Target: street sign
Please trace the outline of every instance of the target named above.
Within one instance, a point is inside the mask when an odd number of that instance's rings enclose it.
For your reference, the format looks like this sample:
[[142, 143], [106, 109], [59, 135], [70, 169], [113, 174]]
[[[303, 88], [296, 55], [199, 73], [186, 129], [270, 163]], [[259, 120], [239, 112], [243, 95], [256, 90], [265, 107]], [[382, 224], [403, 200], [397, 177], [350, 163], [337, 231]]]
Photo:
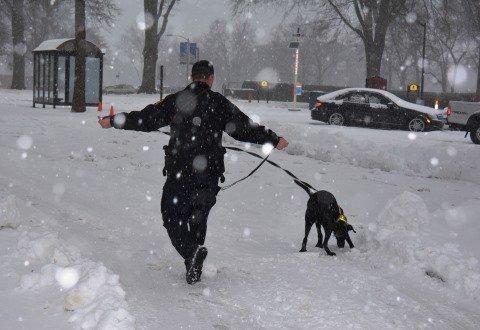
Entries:
[[295, 88], [295, 92], [297, 96], [299, 96], [303, 94], [303, 86], [301, 84], [297, 84]]
[[186, 63], [192, 64], [197, 60], [198, 56], [198, 50], [197, 43], [180, 42], [180, 64], [188, 64]]
[[263, 80], [260, 82], [260, 86], [263, 88], [268, 88], [269, 84], [267, 80]]
[[300, 41], [300, 37], [301, 37], [299, 29], [298, 28], [297, 33], [293, 34], [292, 39], [289, 45], [289, 48], [298, 49], [299, 47]]
[[420, 89], [419, 85], [415, 83], [412, 83], [407, 86], [407, 91], [413, 93], [418, 93]]

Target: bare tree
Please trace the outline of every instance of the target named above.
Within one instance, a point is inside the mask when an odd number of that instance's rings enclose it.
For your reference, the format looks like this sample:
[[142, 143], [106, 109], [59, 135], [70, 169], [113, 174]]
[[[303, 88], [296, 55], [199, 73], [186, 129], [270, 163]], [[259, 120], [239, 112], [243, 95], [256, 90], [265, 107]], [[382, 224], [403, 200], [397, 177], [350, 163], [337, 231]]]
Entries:
[[[327, 0], [333, 10], [342, 22], [357, 35], [362, 41], [365, 49], [366, 71], [367, 77], [380, 75], [383, 54], [385, 46], [386, 35], [390, 25], [397, 15], [399, 15], [404, 7], [406, 0]], [[352, 16], [356, 17], [353, 20]]]
[[74, 112], [86, 112], [85, 99], [85, 73], [86, 51], [86, 47], [85, 43], [86, 37], [86, 25], [85, 0], [75, 0], [75, 43], [76, 47], [75, 70], [74, 92], [72, 110]]
[[[382, 59], [385, 46], [386, 33], [390, 24], [403, 10], [407, 0], [327, 0], [323, 1], [307, 0], [232, 0], [234, 3], [234, 12], [245, 10], [251, 6], [276, 3], [275, 5], [281, 3], [290, 5], [292, 8], [300, 6], [305, 6], [309, 8], [315, 8], [320, 12], [330, 8], [336, 18], [342, 22], [362, 40], [365, 52], [366, 70], [367, 77], [369, 77], [380, 74]], [[325, 2], [329, 5], [326, 9]]]
[[142, 54], [141, 50], [143, 46], [142, 36], [139, 30], [135, 25], [132, 25], [127, 28], [125, 32], [121, 37], [117, 47], [118, 49], [118, 56], [124, 61], [131, 65], [137, 75], [139, 82], [141, 79], [140, 73], [142, 70]]
[[145, 32], [145, 40], [143, 52], [144, 63], [143, 66], [142, 82], [138, 93], [155, 93], [155, 88], [156, 66], [158, 58], [158, 46], [161, 38], [165, 32], [168, 22], [169, 17], [177, 0], [144, 0]]
[[3, 3], [9, 14], [11, 24], [13, 59], [13, 68], [11, 89], [25, 89], [25, 58], [26, 48], [25, 37], [24, 8], [25, 4], [24, 0], [0, 0], [0, 3]]
[[231, 80], [231, 62], [230, 45], [231, 41], [230, 39], [231, 35], [227, 28], [227, 22], [224, 20], [216, 20], [210, 24], [208, 32], [201, 37], [201, 46], [203, 49], [202, 56], [212, 62], [215, 67], [215, 74], [216, 78], [215, 81], [216, 87], [224, 85]]
[[480, 97], [480, 1], [476, 0], [462, 0], [462, 6], [464, 10], [464, 15], [467, 19], [466, 21], [471, 37], [475, 40], [477, 48], [477, 58], [476, 62], [477, 66], [477, 73], [476, 94], [479, 99]]

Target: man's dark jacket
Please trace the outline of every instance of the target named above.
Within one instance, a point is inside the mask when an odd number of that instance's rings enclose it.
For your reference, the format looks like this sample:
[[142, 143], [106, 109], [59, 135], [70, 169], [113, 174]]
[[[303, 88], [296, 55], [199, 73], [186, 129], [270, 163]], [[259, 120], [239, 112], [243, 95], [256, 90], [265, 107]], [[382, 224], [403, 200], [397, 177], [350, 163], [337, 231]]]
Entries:
[[279, 138], [274, 132], [254, 122], [237, 107], [221, 94], [211, 90], [207, 84], [202, 82], [194, 82], [182, 91], [168, 96], [161, 102], [148, 106], [141, 111], [133, 111], [129, 113], [121, 113], [112, 118], [113, 127], [147, 132], [156, 130], [164, 126], [170, 125], [171, 137], [168, 144], [165, 148], [165, 167], [168, 177], [174, 177], [178, 178], [198, 173], [221, 177], [224, 172], [224, 158], [225, 150], [222, 146], [222, 135], [224, 131], [235, 139], [240, 141], [261, 144], [269, 143], [276, 147]]

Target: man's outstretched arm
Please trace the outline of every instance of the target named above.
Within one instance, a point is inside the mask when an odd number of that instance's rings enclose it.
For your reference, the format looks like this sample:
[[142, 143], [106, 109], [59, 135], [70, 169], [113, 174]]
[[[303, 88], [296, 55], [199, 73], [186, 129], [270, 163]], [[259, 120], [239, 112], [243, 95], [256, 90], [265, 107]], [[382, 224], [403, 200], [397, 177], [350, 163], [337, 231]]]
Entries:
[[175, 112], [174, 101], [173, 97], [168, 97], [162, 102], [148, 105], [142, 111], [132, 111], [128, 113], [123, 112], [112, 116], [105, 117], [99, 120], [99, 124], [104, 128], [114, 127], [118, 129], [132, 130], [149, 132], [152, 131], [157, 130], [162, 127], [170, 124]]
[[288, 146], [288, 142], [283, 137], [279, 137], [276, 133], [264, 126], [254, 122], [236, 106], [226, 99], [226, 117], [225, 132], [235, 139], [243, 142], [247, 142], [259, 144], [264, 144], [269, 143], [278, 149], [281, 150]]

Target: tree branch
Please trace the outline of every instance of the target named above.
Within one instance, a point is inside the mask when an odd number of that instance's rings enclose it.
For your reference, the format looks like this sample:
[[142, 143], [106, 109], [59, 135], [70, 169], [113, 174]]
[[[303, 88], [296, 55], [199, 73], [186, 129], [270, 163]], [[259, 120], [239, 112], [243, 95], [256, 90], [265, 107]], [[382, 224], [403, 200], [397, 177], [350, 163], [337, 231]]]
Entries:
[[353, 26], [353, 25], [346, 17], [341, 11], [336, 4], [334, 4], [332, 0], [328, 0], [328, 2], [340, 18], [350, 29], [356, 33], [363, 39], [365, 38], [364, 34], [363, 34], [362, 30], [359, 29]]
[[[157, 43], [160, 39], [160, 38], [164, 33], [166, 29], [168, 21], [168, 19], [173, 8], [177, 0], [171, 0], [164, 15], [163, 16], [162, 24], [160, 30], [157, 34]], [[161, 0], [163, 1], [165, 0]]]

